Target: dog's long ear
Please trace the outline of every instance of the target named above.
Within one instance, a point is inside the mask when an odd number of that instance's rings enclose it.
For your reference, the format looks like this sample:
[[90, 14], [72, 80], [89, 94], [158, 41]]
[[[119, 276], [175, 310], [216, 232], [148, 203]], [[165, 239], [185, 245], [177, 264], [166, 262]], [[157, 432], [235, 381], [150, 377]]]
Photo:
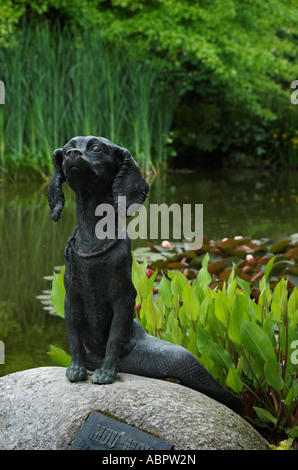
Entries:
[[[120, 166], [119, 170], [115, 177], [112, 187], [115, 203], [115, 207], [118, 207], [118, 196], [126, 196], [126, 213], [120, 215], [127, 216], [127, 209], [134, 204], [142, 205], [146, 198], [150, 187], [142, 176], [139, 168], [136, 162], [127, 149], [121, 147], [115, 146], [116, 157]], [[130, 212], [129, 215], [133, 215]]]
[[48, 189], [48, 201], [51, 211], [51, 218], [56, 222], [58, 221], [61, 215], [65, 201], [64, 194], [62, 190], [62, 185], [65, 180], [65, 176], [62, 170], [62, 149], [59, 148], [54, 151], [52, 157], [54, 168], [54, 172], [51, 179]]

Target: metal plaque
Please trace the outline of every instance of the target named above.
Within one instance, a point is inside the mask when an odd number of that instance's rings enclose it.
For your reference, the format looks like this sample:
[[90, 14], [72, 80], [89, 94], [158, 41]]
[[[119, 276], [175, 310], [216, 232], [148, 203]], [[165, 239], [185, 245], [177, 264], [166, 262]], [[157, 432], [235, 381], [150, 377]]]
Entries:
[[70, 450], [103, 450], [107, 451], [116, 450], [169, 450], [173, 449], [173, 445], [166, 442], [159, 438], [114, 419], [96, 411], [92, 412], [80, 430], [77, 436], [70, 447]]

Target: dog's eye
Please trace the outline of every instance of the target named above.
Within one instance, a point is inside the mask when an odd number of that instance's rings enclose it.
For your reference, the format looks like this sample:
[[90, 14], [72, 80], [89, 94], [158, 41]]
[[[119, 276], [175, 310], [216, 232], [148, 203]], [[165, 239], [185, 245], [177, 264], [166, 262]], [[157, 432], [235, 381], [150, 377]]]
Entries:
[[99, 146], [97, 145], [93, 145], [91, 149], [92, 151], [99, 152], [101, 150]]

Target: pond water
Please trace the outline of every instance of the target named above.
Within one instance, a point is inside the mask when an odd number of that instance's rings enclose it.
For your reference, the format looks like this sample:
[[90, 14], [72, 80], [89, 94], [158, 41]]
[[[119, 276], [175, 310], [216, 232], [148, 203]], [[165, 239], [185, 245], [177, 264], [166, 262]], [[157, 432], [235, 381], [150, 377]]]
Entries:
[[[68, 238], [76, 225], [75, 208], [73, 195], [69, 189], [65, 188], [66, 204], [60, 221], [55, 224], [50, 218], [46, 195], [47, 185], [23, 183], [18, 185], [6, 183], [0, 187], [0, 253], [1, 259], [0, 282], [0, 340], [5, 344], [5, 364], [0, 364], [0, 376], [25, 369], [53, 364], [47, 353], [50, 343], [68, 351], [67, 334], [64, 320], [45, 311], [36, 297], [52, 286], [43, 277], [52, 274], [54, 266], [63, 265], [63, 252]], [[203, 234], [209, 238], [216, 240], [237, 235], [250, 236], [254, 238], [269, 237], [281, 234], [287, 235], [298, 232], [298, 170], [269, 171], [229, 169], [203, 170], [198, 173], [169, 173], [161, 179], [152, 182], [146, 208], [149, 203], [184, 204], [203, 204]], [[132, 247], [145, 246], [146, 240], [135, 240]], [[160, 240], [151, 240], [152, 243], [160, 243]]]

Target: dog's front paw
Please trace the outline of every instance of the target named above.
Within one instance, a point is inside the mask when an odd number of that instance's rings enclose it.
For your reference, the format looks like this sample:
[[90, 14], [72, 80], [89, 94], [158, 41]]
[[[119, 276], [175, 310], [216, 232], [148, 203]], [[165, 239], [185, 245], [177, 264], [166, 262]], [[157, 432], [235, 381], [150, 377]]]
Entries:
[[111, 368], [113, 369], [99, 369], [95, 370], [93, 374], [91, 379], [93, 383], [98, 384], [109, 384], [113, 382], [115, 378], [116, 374], [115, 368]]
[[83, 381], [87, 379], [87, 371], [85, 367], [83, 366], [72, 365], [67, 369], [66, 374], [67, 378], [72, 382], [74, 382]]

